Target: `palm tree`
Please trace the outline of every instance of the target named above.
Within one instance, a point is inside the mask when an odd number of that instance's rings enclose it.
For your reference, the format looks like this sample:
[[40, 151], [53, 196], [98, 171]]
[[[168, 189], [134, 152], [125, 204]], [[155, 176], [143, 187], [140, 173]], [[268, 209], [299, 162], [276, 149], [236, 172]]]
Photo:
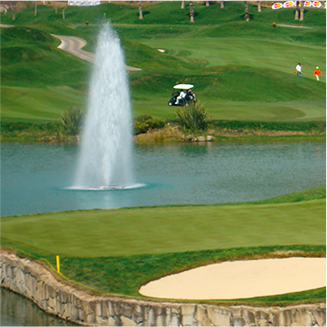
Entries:
[[35, 1], [35, 11], [34, 15], [37, 16], [37, 1]]
[[249, 10], [248, 6], [247, 1], [244, 1], [245, 11], [245, 16], [244, 16], [246, 21], [249, 21], [250, 19], [249, 14]]
[[299, 1], [296, 1], [296, 5], [295, 16], [295, 20], [298, 20], [299, 18]]
[[261, 1], [257, 1], [258, 7], [258, 12], [261, 12]]
[[182, 1], [181, 5], [181, 9], [184, 9], [185, 7], [185, 1]]
[[221, 8], [224, 8], [224, 1], [221, 1], [220, 4], [221, 4]]
[[210, 1], [206, 1], [206, 6], [210, 6]]
[[139, 19], [143, 19], [143, 1], [139, 1]]
[[301, 22], [304, 18], [304, 1], [301, 1], [300, 12], [300, 20]]
[[193, 24], [194, 20], [194, 12], [193, 3], [191, 0], [189, 5], [190, 9], [190, 22], [192, 22]]

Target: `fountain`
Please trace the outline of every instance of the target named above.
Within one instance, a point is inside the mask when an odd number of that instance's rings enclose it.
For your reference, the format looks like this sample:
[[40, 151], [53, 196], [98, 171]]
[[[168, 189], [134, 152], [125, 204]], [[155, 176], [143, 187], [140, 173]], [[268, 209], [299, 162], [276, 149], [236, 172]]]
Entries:
[[123, 53], [119, 38], [108, 22], [101, 29], [98, 40], [94, 66], [91, 82], [88, 107], [82, 132], [81, 145], [74, 189], [102, 190], [133, 188], [140, 185], [134, 184], [132, 168], [132, 124], [130, 98]]

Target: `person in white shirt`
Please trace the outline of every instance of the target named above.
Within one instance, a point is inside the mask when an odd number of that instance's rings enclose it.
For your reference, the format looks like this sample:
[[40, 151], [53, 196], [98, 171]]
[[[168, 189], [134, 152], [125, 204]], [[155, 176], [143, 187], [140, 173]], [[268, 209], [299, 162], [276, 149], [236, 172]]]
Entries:
[[297, 63], [299, 64], [296, 66], [296, 73], [298, 76], [302, 76], [302, 67], [301, 63]]
[[183, 90], [182, 90], [179, 95], [176, 99], [176, 100], [175, 104], [179, 104], [179, 102], [180, 100], [185, 98], [186, 94], [187, 93]]

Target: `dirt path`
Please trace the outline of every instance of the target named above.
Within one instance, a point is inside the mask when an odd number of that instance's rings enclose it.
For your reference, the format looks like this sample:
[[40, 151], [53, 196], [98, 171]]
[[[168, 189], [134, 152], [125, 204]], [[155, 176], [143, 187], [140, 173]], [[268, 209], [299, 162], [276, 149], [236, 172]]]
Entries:
[[[77, 37], [57, 35], [51, 34], [53, 36], [61, 40], [61, 44], [58, 47], [58, 48], [68, 52], [84, 60], [94, 63], [95, 57], [93, 53], [82, 50], [82, 49], [87, 43], [85, 40]], [[135, 71], [142, 70], [139, 68], [131, 67], [129, 66], [125, 66], [127, 71]]]

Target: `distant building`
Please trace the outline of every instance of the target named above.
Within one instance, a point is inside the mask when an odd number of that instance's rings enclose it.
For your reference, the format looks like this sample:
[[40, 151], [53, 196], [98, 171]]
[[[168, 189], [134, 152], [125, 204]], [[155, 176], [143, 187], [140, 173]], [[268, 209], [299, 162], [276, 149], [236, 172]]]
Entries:
[[68, 3], [68, 5], [73, 6], [95, 6], [100, 4], [100, 0], [69, 0]]

